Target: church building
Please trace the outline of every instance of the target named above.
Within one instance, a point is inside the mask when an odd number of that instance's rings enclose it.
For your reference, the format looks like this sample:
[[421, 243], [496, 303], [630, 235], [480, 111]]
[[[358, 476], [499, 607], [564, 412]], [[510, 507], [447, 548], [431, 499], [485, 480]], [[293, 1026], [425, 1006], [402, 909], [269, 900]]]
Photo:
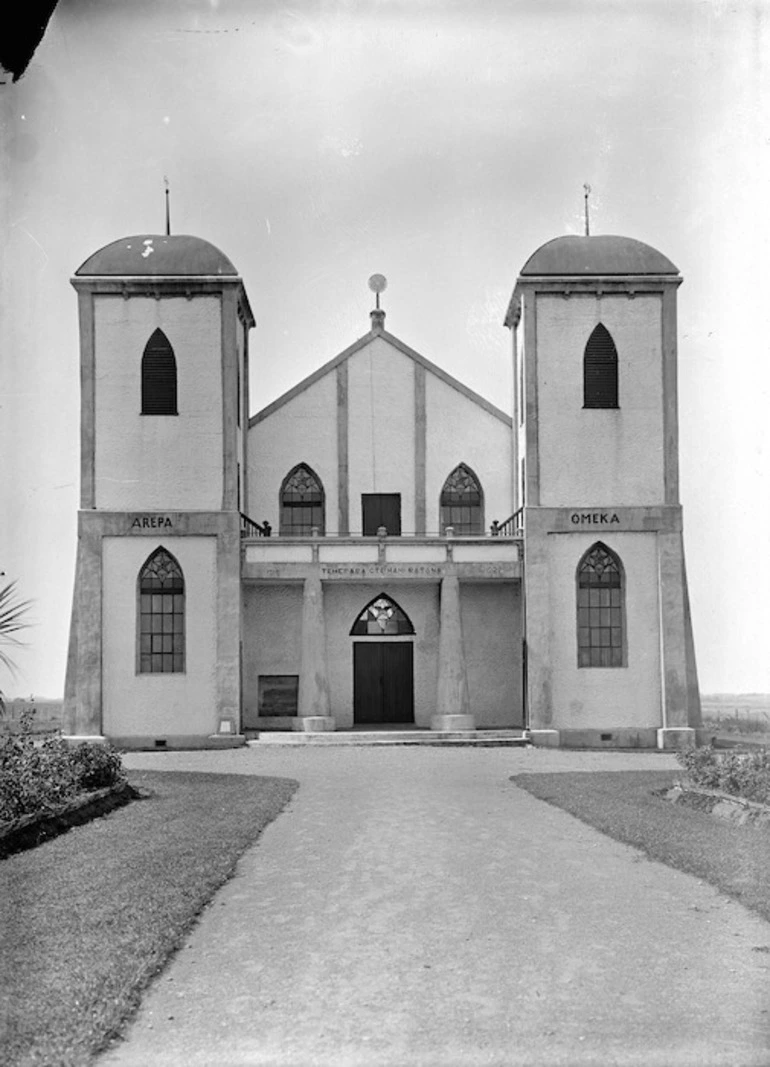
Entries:
[[471, 740], [480, 731], [516, 731], [540, 745], [671, 748], [694, 739], [700, 711], [679, 502], [676, 298], [681, 275], [668, 258], [637, 240], [611, 236], [555, 238], [538, 249], [522, 267], [504, 319], [512, 337], [513, 418], [388, 331], [378, 298], [385, 279], [371, 278], [377, 297], [368, 332], [279, 398], [250, 417], [250, 331], [255, 324], [242, 279], [225, 254], [197, 237], [140, 235], [116, 241], [89, 257], [71, 280], [79, 300], [81, 365], [81, 499], [63, 731], [71, 739], [106, 739], [126, 749], [235, 745], [270, 731], [424, 730]]

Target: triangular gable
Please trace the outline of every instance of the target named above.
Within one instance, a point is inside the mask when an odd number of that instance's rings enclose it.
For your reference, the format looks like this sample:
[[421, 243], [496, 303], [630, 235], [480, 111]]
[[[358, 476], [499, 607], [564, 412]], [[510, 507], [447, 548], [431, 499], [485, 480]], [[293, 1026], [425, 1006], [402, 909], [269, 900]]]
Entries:
[[394, 348], [423, 367], [443, 382], [504, 423], [508, 427], [513, 426], [511, 417], [464, 384], [407, 345], [394, 335], [384, 330], [371, 330], [340, 353], [254, 415], [249, 420], [249, 428], [265, 419], [375, 340], [381, 338], [387, 341]]

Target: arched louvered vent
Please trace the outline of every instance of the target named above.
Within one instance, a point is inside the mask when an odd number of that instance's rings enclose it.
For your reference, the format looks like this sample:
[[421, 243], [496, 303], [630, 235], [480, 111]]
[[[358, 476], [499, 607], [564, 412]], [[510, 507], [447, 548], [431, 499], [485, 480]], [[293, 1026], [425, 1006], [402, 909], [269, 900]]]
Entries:
[[146, 345], [142, 359], [141, 374], [141, 411], [143, 415], [177, 415], [177, 372], [175, 355], [169, 342], [162, 330], [156, 329]]
[[600, 323], [594, 329], [587, 343], [584, 355], [584, 408], [618, 408], [618, 354], [613, 340], [607, 329]]

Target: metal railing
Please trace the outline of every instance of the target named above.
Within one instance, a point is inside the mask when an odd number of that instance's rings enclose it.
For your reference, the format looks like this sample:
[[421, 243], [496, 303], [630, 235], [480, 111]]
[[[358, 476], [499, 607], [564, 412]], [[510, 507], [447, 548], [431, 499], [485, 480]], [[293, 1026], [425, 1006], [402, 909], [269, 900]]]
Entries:
[[521, 507], [508, 518], [502, 522], [493, 521], [491, 528], [491, 532], [492, 536], [505, 536], [510, 537], [521, 536], [523, 529], [523, 507]]
[[241, 538], [270, 537], [272, 533], [272, 526], [267, 522], [260, 524], [242, 513], [240, 513], [241, 525]]
[[[490, 535], [494, 537], [522, 537], [523, 508], [519, 508], [516, 512], [503, 522], [493, 521], [490, 530]], [[273, 533], [271, 524], [265, 521], [261, 524], [240, 512], [241, 524], [241, 535], [242, 539], [271, 537]], [[420, 534], [403, 531], [397, 535], [390, 535], [403, 539], [459, 539], [453, 528], [449, 527], [440, 532], [425, 532]], [[354, 540], [364, 539], [362, 534], [321, 534], [317, 527], [310, 532], [293, 536], [306, 539], [320, 537], [326, 539]], [[459, 535], [477, 540], [488, 535], [482, 533], [470, 535]], [[367, 539], [374, 540], [378, 537], [388, 536], [384, 529]]]

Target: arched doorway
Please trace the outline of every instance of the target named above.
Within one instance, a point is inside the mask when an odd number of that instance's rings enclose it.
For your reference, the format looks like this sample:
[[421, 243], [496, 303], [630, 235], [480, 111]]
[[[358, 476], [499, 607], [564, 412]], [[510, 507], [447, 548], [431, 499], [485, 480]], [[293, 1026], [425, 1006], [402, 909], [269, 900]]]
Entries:
[[387, 724], [405, 724], [414, 722], [413, 645], [414, 627], [406, 614], [394, 600], [382, 592], [366, 605], [356, 619], [350, 632], [351, 636], [362, 638], [353, 642], [354, 704], [354, 724], [376, 726]]

